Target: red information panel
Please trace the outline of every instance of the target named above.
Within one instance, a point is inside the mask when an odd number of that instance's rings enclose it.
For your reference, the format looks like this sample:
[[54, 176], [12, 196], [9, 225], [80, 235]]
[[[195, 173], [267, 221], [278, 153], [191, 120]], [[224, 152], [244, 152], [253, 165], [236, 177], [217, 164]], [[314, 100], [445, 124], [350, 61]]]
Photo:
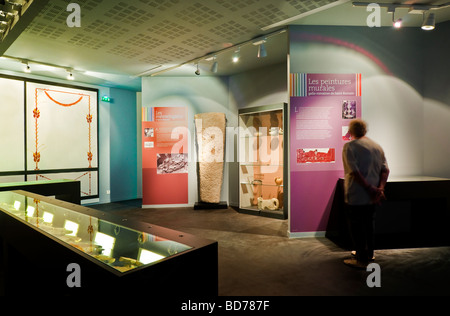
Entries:
[[188, 145], [187, 108], [183, 107], [144, 107], [142, 111], [142, 156], [143, 173], [142, 177], [143, 201], [144, 206], [163, 204], [184, 204], [188, 203]]

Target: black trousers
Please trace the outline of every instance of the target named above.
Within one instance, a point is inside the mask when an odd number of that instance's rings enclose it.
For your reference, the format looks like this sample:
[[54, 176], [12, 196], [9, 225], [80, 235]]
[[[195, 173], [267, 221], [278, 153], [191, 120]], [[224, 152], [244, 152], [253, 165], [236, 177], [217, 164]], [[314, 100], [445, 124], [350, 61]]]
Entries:
[[356, 251], [356, 258], [358, 261], [366, 263], [374, 257], [374, 233], [375, 211], [375, 205], [347, 205], [346, 209], [350, 232], [354, 248]]

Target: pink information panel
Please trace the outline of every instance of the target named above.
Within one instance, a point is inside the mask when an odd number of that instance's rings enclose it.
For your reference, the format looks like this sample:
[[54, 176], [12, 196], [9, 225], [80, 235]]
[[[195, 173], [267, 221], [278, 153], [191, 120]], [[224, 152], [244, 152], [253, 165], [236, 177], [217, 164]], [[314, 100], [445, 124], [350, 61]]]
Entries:
[[[307, 217], [310, 222], [307, 228], [303, 227], [300, 231], [314, 231], [321, 230], [327, 210], [329, 201], [339, 177], [343, 175], [342, 153], [343, 145], [350, 140], [348, 133], [348, 125], [351, 120], [361, 116], [361, 74], [307, 74], [295, 73], [290, 75], [290, 158], [291, 188], [298, 191], [291, 195], [291, 224], [291, 230], [297, 225], [305, 225], [304, 221], [292, 221], [298, 213], [311, 213]], [[317, 187], [311, 184], [318, 183]], [[313, 222], [316, 215], [317, 221]], [[300, 211], [299, 205], [303, 205]]]
[[360, 74], [291, 74], [292, 79], [291, 98], [290, 136], [291, 150], [291, 171], [336, 170], [342, 170], [342, 160], [341, 156], [343, 144], [349, 140], [348, 125], [351, 120], [361, 116], [361, 101]]

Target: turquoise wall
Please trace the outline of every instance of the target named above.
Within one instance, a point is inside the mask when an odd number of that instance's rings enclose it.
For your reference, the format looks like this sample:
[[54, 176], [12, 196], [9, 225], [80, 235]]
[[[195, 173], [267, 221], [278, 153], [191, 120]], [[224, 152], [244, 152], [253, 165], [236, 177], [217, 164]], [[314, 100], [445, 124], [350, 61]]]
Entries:
[[138, 198], [137, 152], [137, 136], [141, 129], [137, 125], [137, 105], [136, 92], [122, 89], [110, 88], [110, 95], [111, 101], [110, 106], [110, 133], [109, 137], [110, 149], [110, 197], [111, 201], [118, 201], [134, 199]]

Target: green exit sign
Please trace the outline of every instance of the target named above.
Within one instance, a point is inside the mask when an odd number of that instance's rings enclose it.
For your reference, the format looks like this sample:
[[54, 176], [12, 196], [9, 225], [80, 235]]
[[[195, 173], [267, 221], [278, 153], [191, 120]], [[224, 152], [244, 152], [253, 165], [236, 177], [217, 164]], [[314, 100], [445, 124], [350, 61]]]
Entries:
[[107, 102], [111, 102], [111, 101], [110, 97], [106, 96], [103, 96], [102, 99], [102, 101]]

